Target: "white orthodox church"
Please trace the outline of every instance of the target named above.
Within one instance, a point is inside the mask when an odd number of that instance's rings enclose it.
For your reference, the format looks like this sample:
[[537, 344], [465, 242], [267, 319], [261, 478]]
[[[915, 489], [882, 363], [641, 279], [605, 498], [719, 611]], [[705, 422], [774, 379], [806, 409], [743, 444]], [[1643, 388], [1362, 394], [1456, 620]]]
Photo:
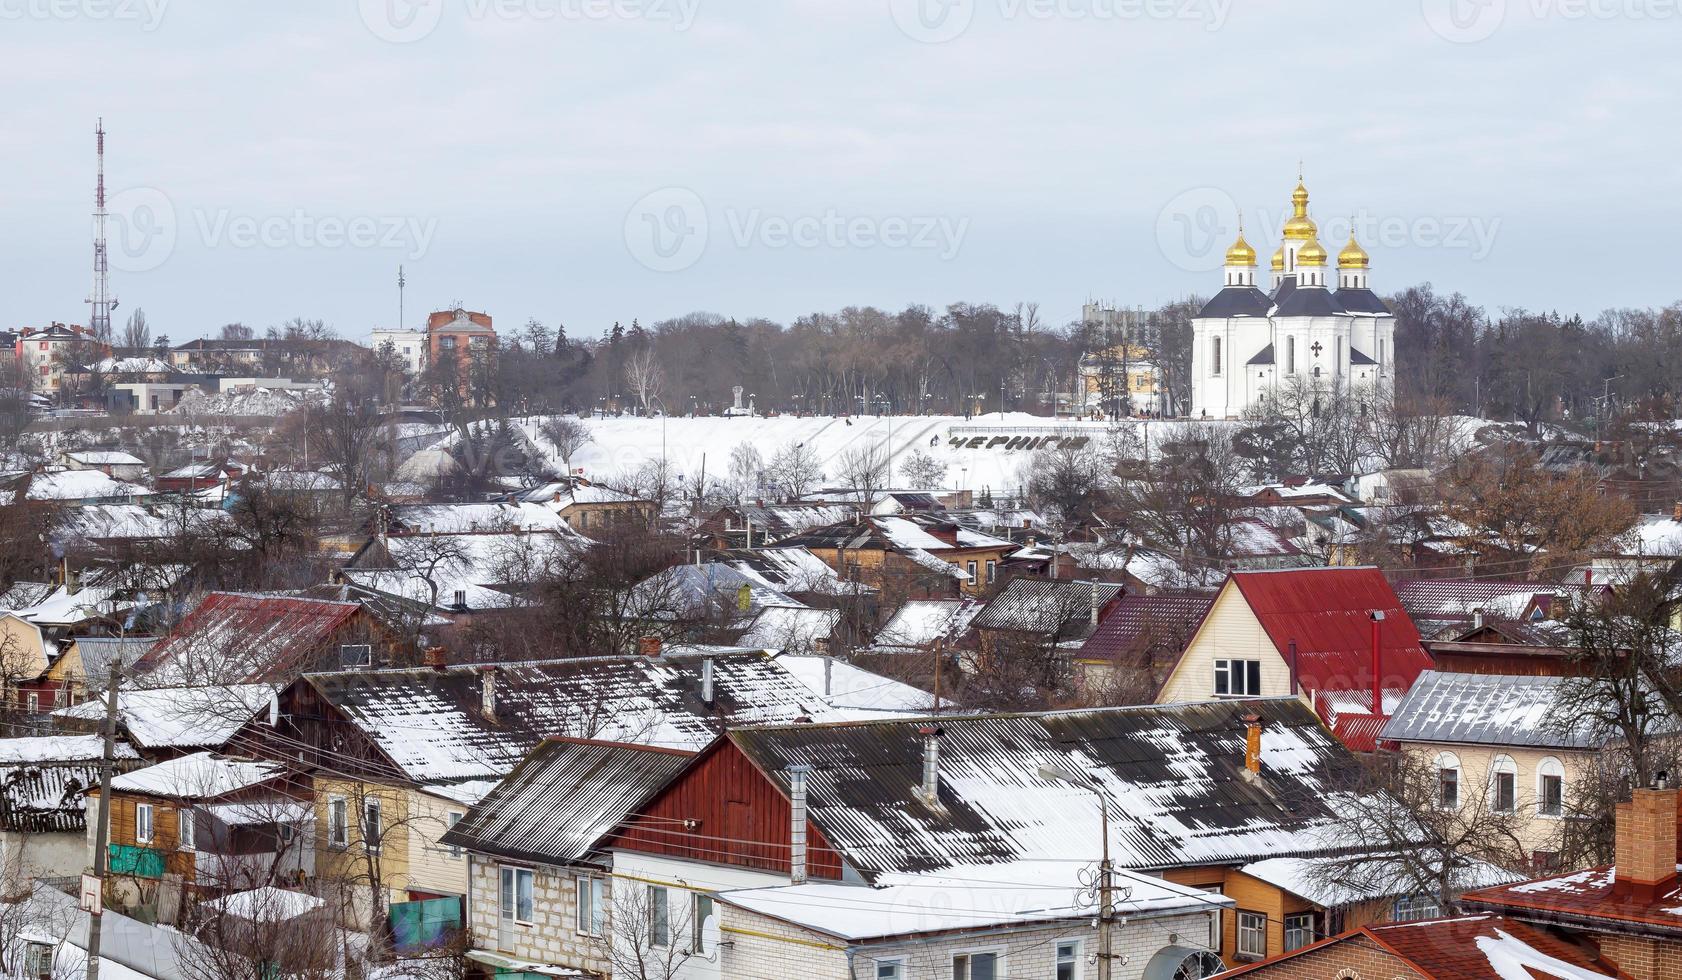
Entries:
[[1394, 378], [1394, 317], [1386, 304], [1368, 288], [1369, 257], [1352, 236], [1338, 256], [1335, 284], [1328, 277], [1328, 254], [1318, 241], [1318, 228], [1308, 215], [1309, 192], [1300, 181], [1292, 196], [1293, 215], [1283, 227], [1283, 243], [1272, 258], [1269, 291], [1265, 292], [1256, 283], [1257, 254], [1241, 233], [1226, 255], [1222, 288], [1193, 319], [1192, 417], [1233, 418], [1270, 398], [1275, 388], [1296, 377], [1324, 389], [1387, 390]]

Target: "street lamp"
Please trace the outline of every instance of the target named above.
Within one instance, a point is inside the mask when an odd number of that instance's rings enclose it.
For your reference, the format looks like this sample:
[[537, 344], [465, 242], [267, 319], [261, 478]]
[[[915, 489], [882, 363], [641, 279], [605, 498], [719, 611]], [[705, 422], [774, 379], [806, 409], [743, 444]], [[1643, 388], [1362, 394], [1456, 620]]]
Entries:
[[1097, 957], [1099, 980], [1110, 980], [1112, 973], [1111, 923], [1113, 916], [1113, 868], [1109, 845], [1108, 799], [1093, 779], [1076, 775], [1059, 768], [1041, 764], [1037, 771], [1041, 779], [1053, 782], [1061, 782], [1094, 793], [1098, 800], [1101, 817], [1102, 855], [1100, 866], [1099, 895], [1099, 950]]

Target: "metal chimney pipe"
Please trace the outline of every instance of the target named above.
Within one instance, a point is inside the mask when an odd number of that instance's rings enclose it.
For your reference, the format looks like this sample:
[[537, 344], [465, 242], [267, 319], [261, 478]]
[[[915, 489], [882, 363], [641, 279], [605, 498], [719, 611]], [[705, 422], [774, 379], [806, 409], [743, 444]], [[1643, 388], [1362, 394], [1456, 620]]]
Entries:
[[702, 701], [710, 707], [714, 702], [714, 660], [709, 657], [702, 661]]
[[807, 779], [813, 770], [810, 765], [798, 764], [787, 768], [790, 784], [790, 884], [804, 884], [808, 880], [807, 861]]
[[1371, 641], [1372, 702], [1372, 712], [1374, 716], [1382, 716], [1382, 693], [1381, 689], [1382, 665], [1380, 630], [1386, 614], [1380, 610], [1374, 610], [1369, 613], [1372, 622]]
[[1094, 627], [1098, 626], [1100, 609], [1099, 584], [1096, 579], [1091, 582], [1090, 611], [1089, 616], [1090, 624]]
[[921, 726], [918, 730], [923, 739], [923, 762], [921, 791], [926, 800], [932, 803], [938, 799], [939, 777], [939, 740], [942, 730], [938, 725]]

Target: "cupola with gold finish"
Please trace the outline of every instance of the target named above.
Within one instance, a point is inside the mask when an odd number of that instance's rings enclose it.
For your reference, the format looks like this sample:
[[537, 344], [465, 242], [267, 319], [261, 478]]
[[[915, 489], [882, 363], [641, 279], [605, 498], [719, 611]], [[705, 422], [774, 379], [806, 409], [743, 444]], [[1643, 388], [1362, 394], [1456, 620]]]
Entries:
[[1339, 289], [1367, 289], [1367, 281], [1370, 264], [1370, 256], [1358, 243], [1352, 229], [1349, 240], [1337, 257]]
[[1225, 254], [1225, 286], [1250, 287], [1255, 286], [1255, 269], [1257, 262], [1257, 253], [1245, 238], [1240, 217], [1238, 237]]

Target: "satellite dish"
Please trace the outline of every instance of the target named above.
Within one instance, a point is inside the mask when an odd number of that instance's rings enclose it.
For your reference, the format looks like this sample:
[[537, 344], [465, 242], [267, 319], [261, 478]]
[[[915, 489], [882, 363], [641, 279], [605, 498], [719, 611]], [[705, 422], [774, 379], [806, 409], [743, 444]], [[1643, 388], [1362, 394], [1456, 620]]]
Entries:
[[719, 959], [721, 935], [720, 919], [716, 910], [705, 918], [702, 924], [702, 956], [710, 962], [715, 962]]

